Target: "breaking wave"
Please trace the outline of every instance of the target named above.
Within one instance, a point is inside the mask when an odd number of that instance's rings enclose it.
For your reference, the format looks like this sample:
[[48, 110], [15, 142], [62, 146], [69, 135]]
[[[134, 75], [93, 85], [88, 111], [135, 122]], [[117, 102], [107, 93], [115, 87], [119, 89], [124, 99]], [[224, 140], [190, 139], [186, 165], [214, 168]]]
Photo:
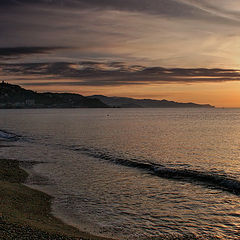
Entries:
[[17, 135], [3, 130], [0, 130], [0, 140], [6, 140], [13, 141], [18, 140], [20, 136]]
[[120, 158], [112, 156], [111, 154], [102, 152], [97, 150], [85, 148], [75, 148], [72, 150], [78, 151], [89, 156], [90, 156], [111, 162], [117, 164], [129, 167], [131, 167], [146, 171], [153, 175], [158, 176], [162, 178], [171, 179], [190, 182], [193, 183], [202, 184], [232, 193], [240, 196], [240, 181], [230, 177], [225, 174], [213, 172], [207, 172], [181, 168], [167, 167], [163, 165], [149, 162], [139, 162], [135, 160]]

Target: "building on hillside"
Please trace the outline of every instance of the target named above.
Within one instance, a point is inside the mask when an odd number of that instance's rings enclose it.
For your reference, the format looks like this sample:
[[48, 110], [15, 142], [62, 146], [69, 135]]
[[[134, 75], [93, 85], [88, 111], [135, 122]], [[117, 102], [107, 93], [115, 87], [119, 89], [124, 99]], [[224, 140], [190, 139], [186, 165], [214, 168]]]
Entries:
[[35, 100], [33, 99], [26, 99], [25, 104], [29, 106], [31, 106], [35, 105]]

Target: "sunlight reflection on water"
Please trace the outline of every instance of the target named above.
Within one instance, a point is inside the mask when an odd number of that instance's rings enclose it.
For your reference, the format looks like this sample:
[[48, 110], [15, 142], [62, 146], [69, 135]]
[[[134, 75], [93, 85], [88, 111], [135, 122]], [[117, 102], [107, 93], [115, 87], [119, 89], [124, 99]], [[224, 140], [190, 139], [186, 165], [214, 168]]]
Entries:
[[[240, 128], [240, 110], [234, 109], [82, 109], [50, 109], [38, 110], [1, 110], [0, 127], [24, 137], [16, 144], [22, 146], [0, 151], [4, 156], [22, 160], [47, 162], [33, 166], [32, 172], [43, 178], [29, 178], [29, 183], [55, 196], [53, 211], [67, 221], [84, 230], [125, 239], [145, 238], [167, 233], [180, 234], [191, 233], [202, 236], [212, 235], [225, 239], [238, 239], [240, 222], [239, 207], [239, 196], [223, 190], [213, 182], [203, 182], [194, 175], [190, 178], [185, 174], [194, 173], [214, 174], [236, 180], [240, 180], [240, 140], [239, 136]], [[168, 170], [174, 169], [183, 175], [174, 178], [168, 177], [162, 178], [153, 174], [144, 164], [139, 168], [138, 163], [161, 165]], [[127, 166], [129, 160], [134, 164]]]

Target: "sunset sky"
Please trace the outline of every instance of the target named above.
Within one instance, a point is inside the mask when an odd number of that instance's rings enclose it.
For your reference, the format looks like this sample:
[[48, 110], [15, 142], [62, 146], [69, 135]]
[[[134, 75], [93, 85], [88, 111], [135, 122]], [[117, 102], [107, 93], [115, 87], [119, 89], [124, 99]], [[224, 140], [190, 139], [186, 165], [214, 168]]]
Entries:
[[141, 98], [164, 99], [183, 102], [207, 103], [220, 107], [240, 107], [240, 2], [235, 0], [67, 0], [0, 0], [0, 79], [14, 84], [18, 84], [25, 88], [38, 91], [73, 92], [84, 95], [103, 94], [109, 96], [119, 96]]

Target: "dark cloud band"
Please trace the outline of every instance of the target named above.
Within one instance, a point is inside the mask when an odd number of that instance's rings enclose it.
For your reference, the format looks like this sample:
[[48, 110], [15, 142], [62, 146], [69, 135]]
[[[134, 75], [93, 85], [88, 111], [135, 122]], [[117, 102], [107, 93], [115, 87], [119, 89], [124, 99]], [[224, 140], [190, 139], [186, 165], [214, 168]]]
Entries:
[[[212, 69], [202, 68], [173, 68], [153, 67], [135, 66], [137, 65], [128, 66], [123, 63], [119, 62], [104, 63], [100, 62], [83, 62], [75, 63], [59, 62], [57, 63], [48, 63], [14, 64], [0, 64], [1, 74], [3, 76], [15, 76], [16, 80], [20, 75], [22, 80], [25, 75], [26, 79], [24, 84], [37, 85], [41, 86], [46, 85], [56, 85], [103, 86], [114, 86], [139, 84], [143, 85], [154, 84], [183, 83], [215, 82], [238, 81], [240, 80], [240, 71], [233, 69], [224, 69], [216, 68]], [[25, 83], [28, 79], [32, 83]], [[21, 84], [21, 80], [19, 80], [19, 84]]]
[[63, 49], [63, 47], [11, 47], [7, 48], [0, 48], [0, 58], [3, 57], [15, 57], [21, 55], [41, 54], [45, 53], [49, 53], [53, 51], [60, 50], [58, 49]]

